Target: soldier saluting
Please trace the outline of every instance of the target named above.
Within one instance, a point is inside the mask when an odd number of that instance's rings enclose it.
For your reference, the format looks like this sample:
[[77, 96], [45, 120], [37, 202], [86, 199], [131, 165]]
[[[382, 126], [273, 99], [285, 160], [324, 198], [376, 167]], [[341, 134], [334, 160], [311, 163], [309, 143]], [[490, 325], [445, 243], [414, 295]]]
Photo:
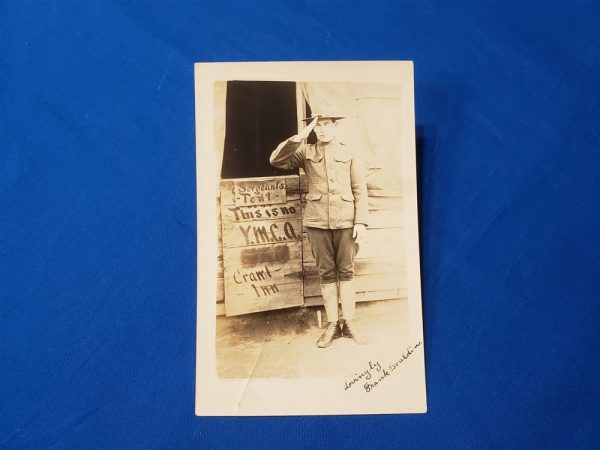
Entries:
[[[280, 144], [271, 154], [270, 162], [274, 167], [289, 170], [301, 167], [305, 170], [308, 183], [307, 200], [304, 219], [320, 279], [321, 290], [328, 322], [326, 329], [316, 342], [319, 347], [328, 347], [336, 337], [348, 336], [361, 345], [367, 343], [367, 339], [359, 332], [354, 321], [355, 312], [354, 261], [360, 240], [365, 236], [368, 214], [368, 195], [362, 167], [352, 151], [336, 138], [337, 121], [345, 117], [340, 115], [316, 114], [303, 120], [309, 123], [303, 130]], [[317, 144], [303, 143], [314, 129], [317, 139]], [[339, 320], [338, 307], [338, 297], [341, 302], [344, 321]]]

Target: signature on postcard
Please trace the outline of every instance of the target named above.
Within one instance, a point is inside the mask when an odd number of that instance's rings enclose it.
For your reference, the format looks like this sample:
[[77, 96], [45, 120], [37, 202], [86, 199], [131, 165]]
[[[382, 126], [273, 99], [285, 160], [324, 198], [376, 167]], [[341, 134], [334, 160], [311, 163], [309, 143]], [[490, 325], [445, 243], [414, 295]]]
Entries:
[[421, 340], [412, 346], [408, 346], [400, 358], [384, 366], [380, 361], [370, 361], [365, 369], [359, 372], [356, 372], [350, 380], [346, 379], [344, 382], [344, 390], [346, 391], [356, 385], [361, 384], [366, 394], [371, 392], [386, 379], [394, 373], [394, 371], [400, 367], [404, 361], [408, 360], [415, 351], [422, 345]]

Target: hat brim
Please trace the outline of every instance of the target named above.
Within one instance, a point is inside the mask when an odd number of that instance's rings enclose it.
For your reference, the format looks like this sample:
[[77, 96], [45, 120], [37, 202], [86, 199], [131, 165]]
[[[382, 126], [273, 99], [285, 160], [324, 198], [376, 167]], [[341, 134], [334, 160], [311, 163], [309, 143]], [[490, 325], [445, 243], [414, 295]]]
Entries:
[[347, 116], [339, 115], [335, 115], [319, 114], [315, 114], [310, 117], [301, 120], [307, 122], [316, 119], [314, 118], [323, 119], [339, 120], [347, 118], [345, 117]]

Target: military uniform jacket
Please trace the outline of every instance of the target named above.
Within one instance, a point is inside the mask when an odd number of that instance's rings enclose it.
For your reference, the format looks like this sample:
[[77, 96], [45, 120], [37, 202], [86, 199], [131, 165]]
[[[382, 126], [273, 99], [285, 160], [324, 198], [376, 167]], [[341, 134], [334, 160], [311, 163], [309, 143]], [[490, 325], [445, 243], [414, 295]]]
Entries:
[[332, 142], [325, 151], [320, 144], [307, 144], [285, 140], [271, 153], [270, 162], [274, 167], [290, 170], [302, 167], [305, 171], [308, 183], [308, 192], [306, 196], [306, 206], [304, 214], [304, 224], [308, 227], [313, 227], [327, 229], [336, 229], [349, 228], [358, 222], [367, 225], [368, 213], [368, 195], [362, 166], [351, 149], [339, 142]]

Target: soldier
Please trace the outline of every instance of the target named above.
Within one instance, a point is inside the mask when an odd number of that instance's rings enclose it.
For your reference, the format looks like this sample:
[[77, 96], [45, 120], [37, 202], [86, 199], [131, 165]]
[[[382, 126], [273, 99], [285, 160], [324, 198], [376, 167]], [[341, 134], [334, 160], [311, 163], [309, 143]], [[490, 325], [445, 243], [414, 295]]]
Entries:
[[[305, 170], [308, 183], [307, 201], [304, 216], [312, 252], [315, 258], [320, 280], [321, 290], [328, 322], [326, 329], [316, 342], [318, 347], [327, 347], [336, 339], [343, 335], [352, 338], [357, 344], [366, 344], [367, 340], [358, 330], [354, 321], [355, 315], [354, 260], [360, 242], [366, 231], [368, 212], [368, 195], [362, 168], [354, 153], [336, 138], [337, 121], [345, 117], [340, 115], [314, 114], [311, 118], [302, 119], [310, 123], [296, 135], [281, 143], [271, 154], [270, 162], [274, 167], [289, 170], [301, 167]], [[317, 144], [302, 143], [314, 129], [317, 139]], [[344, 321], [339, 320], [338, 309], [338, 297], [341, 302]]]

